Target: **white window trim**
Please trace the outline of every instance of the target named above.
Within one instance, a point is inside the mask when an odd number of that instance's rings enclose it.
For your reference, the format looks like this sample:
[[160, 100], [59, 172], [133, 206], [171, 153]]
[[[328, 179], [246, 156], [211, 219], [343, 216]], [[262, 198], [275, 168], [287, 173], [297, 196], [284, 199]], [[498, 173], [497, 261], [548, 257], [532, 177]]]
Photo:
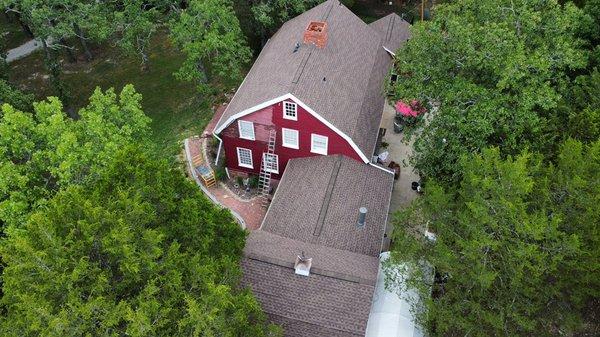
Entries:
[[[241, 139], [254, 140], [255, 140], [254, 123], [250, 121], [248, 121], [238, 120], [238, 124], [239, 136]], [[242, 133], [242, 124], [246, 124], [246, 125], [250, 124], [251, 125], [252, 135], [249, 137], [244, 136]]]
[[[298, 106], [296, 103], [287, 101], [284, 101], [283, 104], [283, 118], [285, 119], [297, 121], [298, 117]], [[286, 105], [288, 105], [288, 104], [293, 106], [295, 110], [295, 116], [292, 117], [287, 115], [286, 112]]]
[[[328, 153], [328, 138], [329, 137], [316, 134], [311, 134], [311, 153], [314, 153], [323, 155], [327, 155]], [[314, 145], [314, 141], [316, 137], [319, 137], [324, 138], [325, 142], [325, 147], [324, 151], [320, 149], [315, 149]]]
[[[264, 171], [276, 174], [279, 174], [279, 165], [278, 156], [277, 154], [273, 154], [263, 153], [263, 159], [262, 157], [263, 163]], [[268, 169], [266, 163], [266, 159], [267, 155], [274, 156], [275, 158], [276, 168], [277, 168], [276, 170], [272, 169]]]
[[[286, 128], [282, 128], [282, 146], [287, 148], [298, 149], [299, 149], [299, 131], [297, 130]], [[286, 138], [285, 136], [286, 132], [292, 132], [296, 134], [296, 143], [294, 144], [290, 143], [286, 143]]]
[[[253, 165], [252, 150], [250, 149], [238, 147], [236, 148], [237, 150], [238, 166], [241, 167], [253, 169], [254, 168]], [[249, 151], [250, 155], [250, 164], [245, 164], [241, 162], [240, 157], [241, 159], [240, 153], [241, 151], [239, 150], [245, 150]]]

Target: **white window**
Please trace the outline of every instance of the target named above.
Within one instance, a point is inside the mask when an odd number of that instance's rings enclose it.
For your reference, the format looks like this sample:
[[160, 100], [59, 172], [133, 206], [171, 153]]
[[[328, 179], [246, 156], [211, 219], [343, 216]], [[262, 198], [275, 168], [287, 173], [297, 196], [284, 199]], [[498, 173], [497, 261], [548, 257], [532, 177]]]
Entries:
[[315, 134], [311, 134], [311, 152], [319, 154], [327, 155], [328, 145], [328, 137], [320, 135]]
[[243, 148], [239, 148], [238, 146], [237, 150], [238, 162], [238, 166], [248, 168], [253, 168], [252, 151], [249, 149]]
[[297, 130], [282, 128], [282, 146], [295, 149], [299, 149], [299, 134]]
[[255, 140], [254, 126], [252, 122], [240, 120], [238, 122], [239, 133], [239, 137], [243, 139], [254, 140]]
[[279, 173], [278, 166], [278, 155], [275, 154], [263, 153], [263, 166], [265, 171], [277, 174]]
[[297, 104], [290, 102], [284, 102], [283, 105], [283, 117], [284, 119], [297, 120]]

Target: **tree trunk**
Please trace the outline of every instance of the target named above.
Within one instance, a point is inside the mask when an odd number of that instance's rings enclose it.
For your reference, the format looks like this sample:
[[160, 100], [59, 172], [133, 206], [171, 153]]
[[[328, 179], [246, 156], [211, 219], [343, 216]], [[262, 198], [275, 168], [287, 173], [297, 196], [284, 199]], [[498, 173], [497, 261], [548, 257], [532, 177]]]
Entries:
[[29, 26], [22, 20], [21, 15], [22, 14], [16, 13], [16, 18], [19, 23], [25, 34], [31, 38], [34, 38], [34, 35]]
[[42, 38], [42, 43], [45, 55], [45, 66], [49, 73], [50, 77], [51, 84], [56, 94], [67, 109], [67, 115], [71, 118], [76, 119], [78, 116], [77, 112], [74, 109], [70, 108], [70, 96], [68, 91], [64, 83], [61, 78], [62, 68], [56, 56], [52, 50], [48, 46], [46, 40]]
[[79, 26], [75, 23], [74, 26], [75, 32], [78, 36], [88, 62], [92, 60], [93, 56], [87, 44], [86, 38], [85, 37]]
[[12, 17], [9, 13], [8, 11], [3, 11], [5, 17], [8, 23], [12, 23], [13, 22], [13, 18]]
[[48, 46], [45, 39], [42, 39], [42, 43], [45, 56], [46, 60], [48, 61], [50, 60], [52, 56], [51, 54]]
[[149, 59], [148, 55], [144, 52], [142, 50], [141, 54], [142, 60], [141, 68], [142, 72], [147, 72], [150, 70], [149, 63]]
[[77, 61], [77, 59], [71, 48], [67, 45], [65, 40], [61, 38], [59, 42], [63, 45], [67, 55], [67, 57], [70, 63], [76, 63]]

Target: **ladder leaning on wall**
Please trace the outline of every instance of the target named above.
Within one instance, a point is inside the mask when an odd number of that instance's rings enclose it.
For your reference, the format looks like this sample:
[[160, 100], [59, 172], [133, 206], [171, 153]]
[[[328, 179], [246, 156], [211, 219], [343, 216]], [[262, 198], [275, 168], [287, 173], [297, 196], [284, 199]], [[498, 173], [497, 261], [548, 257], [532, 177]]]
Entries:
[[270, 193], [271, 171], [267, 169], [267, 157], [271, 157], [268, 155], [273, 155], [275, 151], [276, 139], [276, 132], [273, 128], [272, 130], [270, 130], [268, 143], [267, 150], [263, 155], [261, 162], [261, 167], [259, 177], [259, 188], [260, 194], [263, 198], [263, 205], [268, 206], [269, 202], [268, 197]]

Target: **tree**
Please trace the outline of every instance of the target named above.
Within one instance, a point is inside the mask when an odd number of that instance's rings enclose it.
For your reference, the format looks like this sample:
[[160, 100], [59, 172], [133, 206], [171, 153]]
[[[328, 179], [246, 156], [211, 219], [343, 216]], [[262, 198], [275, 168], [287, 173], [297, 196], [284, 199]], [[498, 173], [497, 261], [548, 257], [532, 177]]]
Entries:
[[254, 15], [254, 18], [258, 25], [260, 31], [260, 35], [263, 40], [263, 45], [267, 37], [274, 33], [281, 25], [290, 19], [323, 2], [325, 0], [260, 0], [253, 5], [251, 9]]
[[[483, 150], [480, 155], [462, 157], [459, 163], [462, 179], [456, 189], [445, 189], [435, 182], [427, 185], [426, 194], [407, 209], [396, 215], [393, 235], [394, 245], [391, 265], [405, 266], [406, 280], [388, 269], [388, 284], [391, 289], [418, 289], [422, 303], [413, 303], [416, 315], [432, 336], [540, 336], [563, 335], [576, 329], [580, 322], [582, 306], [592, 299], [600, 297], [600, 259], [598, 222], [599, 216], [596, 205], [600, 194], [600, 140], [587, 147], [572, 139], [562, 146], [558, 166], [543, 166], [541, 156], [525, 153], [503, 160], [497, 148]], [[421, 234], [426, 227], [437, 235], [433, 242]], [[434, 284], [430, 273], [424, 264], [435, 270]]]
[[478, 152], [489, 146], [498, 147], [502, 155], [516, 155], [525, 147], [540, 152], [554, 142], [556, 135], [547, 132], [557, 126], [548, 127], [549, 120], [571, 82], [570, 74], [573, 70], [584, 69], [587, 64], [583, 41], [576, 37], [579, 21], [587, 15], [571, 4], [560, 5], [555, 1], [518, 1], [466, 0], [436, 6], [432, 21], [416, 24], [412, 31], [412, 37], [397, 54], [395, 72], [403, 78], [391, 89], [395, 100], [419, 100], [429, 105], [434, 112], [430, 122], [415, 139], [413, 164], [424, 177], [436, 179], [439, 183], [454, 184], [461, 180], [459, 158], [464, 155]]
[[120, 31], [120, 36], [117, 40], [119, 45], [127, 54], [140, 56], [141, 61], [141, 66], [143, 71], [149, 70], [149, 50], [151, 38], [157, 29], [160, 14], [158, 10], [152, 6], [152, 2], [140, 0], [123, 0], [122, 9], [116, 12], [116, 20], [122, 28]]
[[88, 106], [82, 109], [78, 120], [66, 119], [59, 99], [53, 98], [34, 104], [34, 113], [24, 113], [7, 104], [3, 104], [0, 123], [0, 223], [4, 224], [0, 252], [3, 263], [2, 316], [0, 320], [0, 334], [4, 336], [67, 336], [90, 335], [113, 336], [127, 335], [136, 336], [214, 335], [231, 336], [278, 336], [281, 330], [265, 323], [265, 317], [252, 294], [239, 286], [240, 271], [239, 262], [245, 236], [228, 211], [212, 205], [178, 169], [153, 155], [147, 118], [140, 108], [141, 96], [129, 85], [117, 96], [112, 89], [105, 92], [96, 90]]
[[97, 171], [106, 165], [106, 161], [124, 144], [135, 141], [144, 144], [149, 135], [149, 120], [141, 109], [141, 96], [137, 94], [132, 86], [128, 84], [117, 97], [112, 89], [104, 93], [97, 89], [90, 99], [89, 105], [80, 111], [80, 119], [74, 120], [66, 117], [61, 102], [56, 98], [50, 98], [46, 101], [35, 103], [33, 113], [19, 111], [8, 104], [4, 104], [0, 116], [0, 174], [3, 178], [0, 182], [0, 223], [17, 225], [24, 222], [31, 210], [44, 203], [62, 187], [72, 184], [80, 184], [95, 178]]
[[276, 336], [277, 329], [268, 326], [257, 302], [248, 290], [238, 290], [240, 271], [238, 260], [244, 245], [244, 233], [226, 210], [215, 208], [178, 170], [174, 170], [164, 161], [153, 159], [142, 147], [127, 145], [113, 156], [106, 167], [97, 172], [98, 179], [91, 184], [70, 185], [37, 210], [21, 228], [10, 226], [0, 249], [6, 265], [3, 275], [4, 287], [3, 303], [8, 314], [0, 321], [4, 336], [64, 336], [87, 335], [173, 336], [177, 335]]
[[33, 98], [34, 98], [32, 94], [26, 94], [10, 85], [9, 83], [2, 79], [0, 79], [0, 107], [4, 104], [8, 104], [20, 110], [25, 111], [30, 111], [32, 108]]
[[233, 86], [242, 81], [243, 68], [249, 61], [251, 57], [251, 51], [247, 45], [232, 7], [231, 0], [191, 0], [186, 9], [182, 10], [178, 18], [172, 20], [170, 26], [172, 39], [186, 54], [186, 59], [176, 75], [180, 79], [191, 81], [198, 81], [200, 90], [205, 91], [209, 84], [220, 84], [225, 87]]

